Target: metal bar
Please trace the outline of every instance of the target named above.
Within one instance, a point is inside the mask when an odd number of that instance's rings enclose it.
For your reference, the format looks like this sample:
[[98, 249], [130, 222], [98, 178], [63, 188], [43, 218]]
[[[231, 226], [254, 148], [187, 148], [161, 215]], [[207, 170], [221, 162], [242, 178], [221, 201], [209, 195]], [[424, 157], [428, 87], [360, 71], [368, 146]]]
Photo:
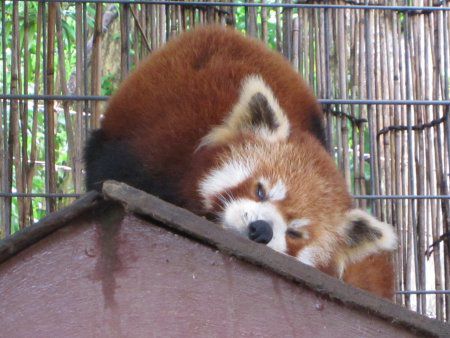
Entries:
[[48, 198], [77, 198], [83, 195], [84, 194], [72, 193], [8, 193], [0, 192], [0, 197], [31, 198], [35, 198], [39, 197]]
[[[369, 200], [374, 199], [404, 200], [436, 200], [440, 199], [445, 200], [450, 200], [450, 195], [352, 195], [352, 198], [357, 199], [365, 199]], [[78, 197], [83, 194], [71, 193], [21, 193], [11, 192], [13, 193], [0, 192], [0, 197], [36, 197]]]
[[53, 0], [50, 2], [79, 3], [88, 3], [135, 4], [162, 5], [177, 5], [182, 6], [205, 7], [213, 6], [222, 7], [228, 6], [231, 7], [257, 7], [278, 8], [291, 9], [295, 8], [312, 9], [344, 9], [367, 10], [382, 10], [408, 12], [421, 12], [444, 11], [450, 11], [450, 7], [430, 6], [398, 6], [376, 5], [361, 5], [357, 4], [353, 5], [312, 4], [294, 4], [272, 3], [253, 3], [217, 2], [200, 2], [166, 1], [144, 0]]
[[417, 294], [426, 295], [445, 294], [450, 294], [450, 290], [415, 290], [417, 291], [412, 290], [409, 290], [405, 291], [397, 291], [394, 293], [399, 294]]
[[352, 197], [355, 199], [366, 199], [370, 200], [375, 199], [401, 199], [405, 200], [408, 199], [413, 200], [434, 199], [450, 199], [450, 195], [353, 195]]
[[[417, 105], [450, 106], [450, 100], [400, 100], [378, 99], [326, 99], [317, 99], [322, 104], [331, 104], [340, 105], [344, 104], [351, 105]], [[97, 95], [44, 95], [46, 94], [38, 95], [30, 94], [26, 95], [22, 94], [17, 94], [13, 95], [9, 94], [0, 94], [0, 99], [5, 100], [57, 100], [62, 101], [66, 100], [71, 101], [107, 101], [111, 96]]]

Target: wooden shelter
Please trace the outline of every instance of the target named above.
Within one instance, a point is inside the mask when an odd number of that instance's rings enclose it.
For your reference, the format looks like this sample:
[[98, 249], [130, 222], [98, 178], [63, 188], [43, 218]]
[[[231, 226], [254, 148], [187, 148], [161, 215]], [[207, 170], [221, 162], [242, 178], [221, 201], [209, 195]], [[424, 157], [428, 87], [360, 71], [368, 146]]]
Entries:
[[104, 186], [104, 197], [91, 191], [69, 207], [48, 217], [0, 243], [0, 337], [223, 337], [246, 336], [284, 337], [369, 337], [450, 336], [450, 327], [444, 323], [424, 317], [347, 285], [289, 257], [226, 231], [202, 218], [121, 183], [107, 182]]

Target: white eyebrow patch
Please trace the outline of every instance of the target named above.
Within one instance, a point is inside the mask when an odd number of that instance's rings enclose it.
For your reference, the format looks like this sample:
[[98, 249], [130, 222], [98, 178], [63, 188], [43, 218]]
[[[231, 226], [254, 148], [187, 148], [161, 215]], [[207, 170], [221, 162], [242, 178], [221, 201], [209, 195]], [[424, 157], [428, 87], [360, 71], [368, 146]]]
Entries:
[[298, 229], [306, 226], [310, 224], [312, 222], [308, 219], [304, 218], [300, 219], [296, 219], [292, 221], [289, 225], [289, 227], [296, 229]]
[[270, 188], [270, 184], [268, 179], [262, 178], [261, 177], [260, 182], [264, 187], [264, 188], [268, 190], [268, 198], [273, 201], [277, 201], [285, 199], [287, 191], [285, 184], [280, 180], [278, 180], [274, 186]]
[[278, 180], [276, 184], [270, 189], [269, 194], [269, 198], [272, 200], [276, 201], [285, 199], [287, 190], [285, 184], [280, 180]]
[[213, 170], [202, 180], [199, 186], [199, 191], [204, 200], [205, 207], [209, 209], [212, 205], [210, 199], [214, 196], [228, 189], [236, 186], [243, 182], [252, 175], [254, 168], [254, 164], [249, 161], [242, 161], [235, 160], [226, 163], [221, 167]]

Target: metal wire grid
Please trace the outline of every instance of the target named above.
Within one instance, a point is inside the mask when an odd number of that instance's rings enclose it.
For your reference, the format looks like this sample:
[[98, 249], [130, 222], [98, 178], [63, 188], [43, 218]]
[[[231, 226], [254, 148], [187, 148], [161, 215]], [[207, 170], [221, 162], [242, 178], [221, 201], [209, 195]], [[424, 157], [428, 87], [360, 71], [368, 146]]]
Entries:
[[[422, 200], [450, 200], [450, 195], [424, 194], [410, 194], [398, 195], [376, 194], [375, 182], [378, 178], [374, 169], [376, 138], [372, 127], [374, 111], [373, 107], [381, 105], [395, 105], [406, 106], [408, 111], [406, 129], [408, 141], [408, 158], [413, 159], [414, 155], [412, 146], [414, 125], [412, 119], [411, 106], [447, 106], [447, 112], [439, 123], [443, 123], [445, 132], [446, 152], [447, 159], [450, 163], [450, 122], [448, 112], [450, 106], [448, 44], [448, 31], [445, 29], [445, 41], [443, 46], [445, 82], [442, 100], [415, 100], [410, 95], [405, 99], [373, 99], [370, 95], [372, 91], [372, 81], [367, 81], [366, 92], [370, 94], [363, 99], [334, 98], [330, 88], [326, 88], [324, 97], [318, 99], [325, 107], [362, 106], [366, 107], [368, 116], [370, 148], [370, 190], [373, 194], [354, 195], [354, 198], [368, 201], [375, 212], [379, 201], [388, 200], [409, 200], [413, 201]], [[55, 1], [39, 1], [46, 6], [52, 2], [83, 4], [83, 23], [85, 27], [84, 46], [87, 42], [86, 5], [92, 3], [131, 5], [139, 4], [169, 6], [196, 7], [230, 7], [279, 8], [283, 10], [295, 9], [300, 10], [324, 10], [324, 31], [329, 32], [331, 10], [357, 10], [364, 11], [364, 33], [367, 45], [371, 45], [370, 11], [392, 11], [408, 14], [420, 14], [432, 12], [443, 12], [444, 22], [448, 21], [448, 10], [447, 1], [441, 1], [435, 6], [392, 6], [357, 3], [349, 0], [346, 4], [276, 3], [235, 3], [164, 1], [98, 0], [57, 0]], [[7, 120], [8, 106], [14, 101], [79, 101], [84, 103], [83, 111], [89, 111], [91, 102], [106, 101], [109, 96], [95, 95], [90, 95], [86, 76], [83, 95], [56, 95], [49, 93], [45, 80], [43, 84], [44, 94], [28, 94], [6, 93], [7, 83], [6, 55], [4, 47], [2, 51], [3, 67], [3, 73], [2, 80], [5, 93], [0, 93], [0, 97], [2, 101], [4, 126]], [[57, 198], [77, 198], [80, 193], [57, 193], [50, 190], [49, 179], [50, 170], [48, 156], [49, 152], [48, 123], [49, 112], [48, 106], [44, 105], [45, 126], [46, 130], [45, 146], [46, 152], [45, 171], [46, 187], [44, 193], [25, 193], [6, 191], [1, 191], [0, 195], [2, 199], [10, 198], [41, 197], [45, 198], [47, 211], [51, 210], [51, 200]], [[450, 294], [450, 290], [401, 290], [398, 294], [416, 294], [420, 295], [439, 294]], [[410, 203], [413, 236], [417, 237], [416, 229], [417, 209], [415, 203]], [[408, 162], [409, 186], [416, 186], [413, 160]], [[43, 74], [47, 74], [46, 52], [47, 36], [43, 33]], [[330, 69], [330, 55], [329, 44], [325, 43], [324, 55], [326, 68]], [[406, 47], [405, 68], [411, 67], [410, 49]], [[410, 15], [405, 15], [405, 36], [409, 35], [409, 26]], [[368, 75], [373, 67], [372, 61], [369, 57], [365, 70]], [[2, 6], [2, 26], [6, 27], [5, 16], [5, 2]], [[2, 45], [6, 46], [6, 30], [2, 29]], [[44, 28], [47, 20], [45, 9], [42, 18], [42, 24]], [[83, 66], [87, 70], [88, 60], [84, 53]], [[406, 85], [410, 87], [411, 81], [407, 71]], [[4, 149], [7, 149], [7, 138], [5, 137]], [[86, 117], [85, 127], [89, 127], [89, 122]], [[417, 300], [417, 309], [423, 312], [419, 305]], [[416, 268], [416, 278], [419, 279], [418, 273]], [[5, 161], [5, 166], [12, 165]], [[415, 266], [419, 266], [416, 258]], [[124, 33], [129, 36], [129, 30]], [[327, 40], [332, 38], [327, 34]]]

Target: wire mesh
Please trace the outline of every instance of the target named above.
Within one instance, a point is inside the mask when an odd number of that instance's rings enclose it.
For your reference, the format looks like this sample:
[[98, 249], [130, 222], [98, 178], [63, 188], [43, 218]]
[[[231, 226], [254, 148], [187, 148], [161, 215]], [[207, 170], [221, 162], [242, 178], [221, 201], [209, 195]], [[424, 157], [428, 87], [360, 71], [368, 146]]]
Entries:
[[83, 193], [82, 148], [89, 130], [96, 127], [105, 102], [121, 80], [144, 58], [184, 30], [208, 23], [231, 25], [264, 42], [285, 55], [313, 88], [324, 108], [330, 150], [343, 173], [359, 207], [367, 208], [379, 218], [394, 225], [401, 244], [395, 255], [397, 302], [422, 313], [444, 320], [450, 319], [450, 229], [449, 225], [450, 123], [448, 111], [450, 106], [449, 83], [449, 7], [447, 1], [304, 1], [262, 2], [100, 1], [71, 0], [67, 1], [3, 1], [1, 5], [1, 53], [2, 67], [0, 101], [1, 126], [0, 135], [1, 183], [0, 196], [0, 237], [7, 236], [50, 212], [66, 205]]

